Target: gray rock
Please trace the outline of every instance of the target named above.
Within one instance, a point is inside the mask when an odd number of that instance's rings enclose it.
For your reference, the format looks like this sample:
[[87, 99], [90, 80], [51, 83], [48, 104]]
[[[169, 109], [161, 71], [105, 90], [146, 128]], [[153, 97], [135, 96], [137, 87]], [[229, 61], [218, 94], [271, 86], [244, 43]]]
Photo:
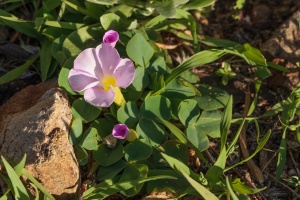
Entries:
[[[69, 126], [72, 120], [72, 116], [67, 97], [64, 91], [56, 87], [51, 89], [46, 92], [35, 102], [28, 101], [28, 99], [37, 99], [36, 95], [40, 94], [38, 91], [51, 87], [43, 83], [37, 86], [31, 86], [18, 93], [7, 103], [0, 107], [0, 154], [9, 159], [19, 162], [26, 152], [27, 158], [25, 168], [38, 180], [42, 183], [47, 190], [57, 199], [70, 199], [75, 197], [80, 181], [80, 176], [78, 164], [72, 146], [68, 141]], [[29, 91], [37, 91], [32, 93]]]

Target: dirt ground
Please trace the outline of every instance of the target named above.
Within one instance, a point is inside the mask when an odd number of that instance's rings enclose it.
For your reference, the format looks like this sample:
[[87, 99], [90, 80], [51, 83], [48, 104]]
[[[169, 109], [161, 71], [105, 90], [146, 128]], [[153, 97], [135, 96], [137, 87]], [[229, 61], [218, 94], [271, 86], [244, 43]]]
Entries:
[[[234, 9], [235, 1], [221, 0], [217, 0], [214, 5], [212, 11], [200, 16], [196, 16], [198, 21], [201, 25], [201, 34], [215, 38], [226, 39], [232, 40], [241, 43], [248, 43], [259, 49], [267, 40], [271, 38], [275, 31], [300, 8], [300, 0], [247, 0], [243, 9]], [[264, 179], [261, 183], [254, 178], [246, 164], [238, 167], [233, 170], [226, 174], [241, 178], [249, 186], [260, 188], [266, 186], [267, 189], [255, 195], [251, 195], [251, 199], [300, 199], [300, 192], [297, 194], [293, 193], [297, 188], [293, 185], [289, 185], [287, 181], [283, 180], [276, 183], [274, 178], [277, 158], [278, 149], [282, 133], [282, 130], [278, 115], [270, 118], [259, 121], [262, 136], [271, 128], [272, 134], [263, 151], [259, 155], [255, 156], [254, 161], [258, 167], [263, 171]], [[241, 116], [245, 106], [245, 96], [248, 89], [253, 96], [254, 88], [254, 68], [247, 66], [243, 61], [237, 61], [232, 65], [232, 69], [238, 76], [234, 79], [230, 80], [227, 86], [222, 86], [220, 77], [215, 76], [216, 66], [220, 66], [221, 62], [213, 66], [208, 66], [194, 71], [201, 77], [201, 84], [206, 84], [214, 86], [218, 86], [234, 96], [234, 116]], [[274, 72], [273, 76], [269, 78], [262, 86], [259, 96], [258, 106], [253, 115], [260, 116], [269, 109], [276, 103], [287, 98], [291, 91], [299, 81], [299, 73], [295, 75], [292, 83], [288, 84], [284, 84], [289, 78], [289, 74], [284, 74], [280, 72]], [[20, 47], [19, 37], [21, 36], [1, 26], [0, 31], [0, 76], [20, 64], [27, 55]], [[0, 105], [6, 102], [14, 93], [31, 84], [35, 84], [40, 82], [39, 76], [32, 69], [20, 78], [7, 84], [0, 85]], [[300, 145], [295, 142], [295, 134], [289, 133], [287, 138], [288, 142], [287, 163], [282, 178], [285, 179], [295, 176], [300, 177]], [[247, 145], [250, 152], [254, 151], [257, 145], [256, 140], [258, 136], [254, 125], [250, 124], [246, 130], [247, 140]], [[190, 51], [181, 47], [169, 51], [175, 63], [191, 55]], [[289, 60], [279, 58], [269, 57], [268, 59], [288, 68], [293, 72], [299, 71], [293, 59]], [[218, 155], [218, 146], [212, 141], [211, 147], [207, 150], [206, 154], [216, 159]], [[176, 44], [179, 39], [171, 35], [166, 35], [165, 44]], [[9, 52], [2, 47], [10, 41], [16, 46], [11, 46]], [[231, 161], [233, 162], [237, 159], [242, 159], [233, 156]], [[237, 155], [241, 155], [239, 148], [236, 149]], [[199, 166], [193, 166], [194, 163], [190, 163], [192, 167], [196, 168]], [[293, 58], [296, 60], [300, 61], [300, 58]], [[190, 53], [186, 53], [182, 54], [182, 51]]]

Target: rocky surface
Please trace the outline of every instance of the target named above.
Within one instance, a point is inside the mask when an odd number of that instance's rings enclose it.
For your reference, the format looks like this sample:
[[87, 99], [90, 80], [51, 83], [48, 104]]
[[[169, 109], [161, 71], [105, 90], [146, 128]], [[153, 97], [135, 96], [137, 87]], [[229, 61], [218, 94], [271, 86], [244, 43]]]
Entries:
[[75, 156], [73, 149], [68, 140], [69, 125], [72, 119], [72, 116], [67, 97], [64, 91], [56, 87], [57, 79], [49, 82], [44, 83], [34, 86], [30, 86], [13, 96], [7, 103], [0, 107], [0, 154], [7, 159], [12, 159], [16, 162], [20, 161], [25, 153], [27, 154], [26, 166], [25, 167], [35, 178], [41, 182], [44, 186], [55, 198], [64, 200], [73, 198], [76, 194], [80, 180], [79, 168]]

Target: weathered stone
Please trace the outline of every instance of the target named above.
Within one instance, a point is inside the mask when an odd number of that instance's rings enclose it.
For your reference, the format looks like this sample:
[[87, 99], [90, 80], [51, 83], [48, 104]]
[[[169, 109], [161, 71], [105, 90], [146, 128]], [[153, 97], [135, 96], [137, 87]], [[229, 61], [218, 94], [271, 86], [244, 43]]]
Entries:
[[300, 76], [298, 67], [295, 64], [300, 61], [300, 31], [298, 25], [298, 16], [300, 15], [300, 11], [297, 11], [286, 21], [280, 26], [270, 39], [263, 44], [260, 49], [265, 56], [268, 60], [272, 60], [276, 63], [286, 67], [291, 72], [287, 73], [282, 73], [277, 70], [272, 71], [273, 76], [268, 79], [268, 86], [273, 88], [281, 87], [292, 91], [299, 82], [299, 76]]
[[69, 106], [67, 96], [64, 91], [57, 87], [47, 90], [56, 84], [52, 82], [28, 87], [18, 93], [4, 105], [0, 107], [0, 154], [8, 159], [12, 159], [16, 162], [19, 162], [26, 152], [27, 158], [25, 168], [38, 180], [42, 183], [47, 190], [57, 199], [73, 199], [76, 194], [80, 180], [79, 168], [75, 156], [73, 149], [69, 142], [68, 138], [69, 126], [72, 119], [72, 115]]

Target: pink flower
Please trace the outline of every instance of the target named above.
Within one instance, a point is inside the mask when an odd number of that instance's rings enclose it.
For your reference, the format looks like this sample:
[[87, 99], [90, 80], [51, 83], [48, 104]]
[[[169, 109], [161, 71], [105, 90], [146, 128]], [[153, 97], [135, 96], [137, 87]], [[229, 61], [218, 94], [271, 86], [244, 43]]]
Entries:
[[103, 43], [108, 43], [112, 45], [114, 47], [116, 43], [119, 39], [119, 36], [117, 32], [113, 30], [110, 30], [106, 32], [103, 37]]
[[68, 79], [71, 87], [75, 91], [79, 92], [84, 91], [84, 100], [96, 106], [105, 107], [109, 107], [114, 101], [120, 106], [124, 105], [125, 101], [123, 96], [119, 88], [127, 88], [132, 82], [134, 78], [135, 74], [135, 68], [133, 63], [130, 59], [126, 58], [124, 59], [120, 58], [118, 51], [109, 43], [103, 43], [94, 48], [90, 48], [86, 49], [80, 53], [74, 61], [74, 67], [70, 71]]
[[115, 138], [122, 139], [123, 139], [128, 135], [129, 131], [128, 127], [124, 124], [118, 124], [116, 125], [115, 125], [113, 129], [112, 134]]

